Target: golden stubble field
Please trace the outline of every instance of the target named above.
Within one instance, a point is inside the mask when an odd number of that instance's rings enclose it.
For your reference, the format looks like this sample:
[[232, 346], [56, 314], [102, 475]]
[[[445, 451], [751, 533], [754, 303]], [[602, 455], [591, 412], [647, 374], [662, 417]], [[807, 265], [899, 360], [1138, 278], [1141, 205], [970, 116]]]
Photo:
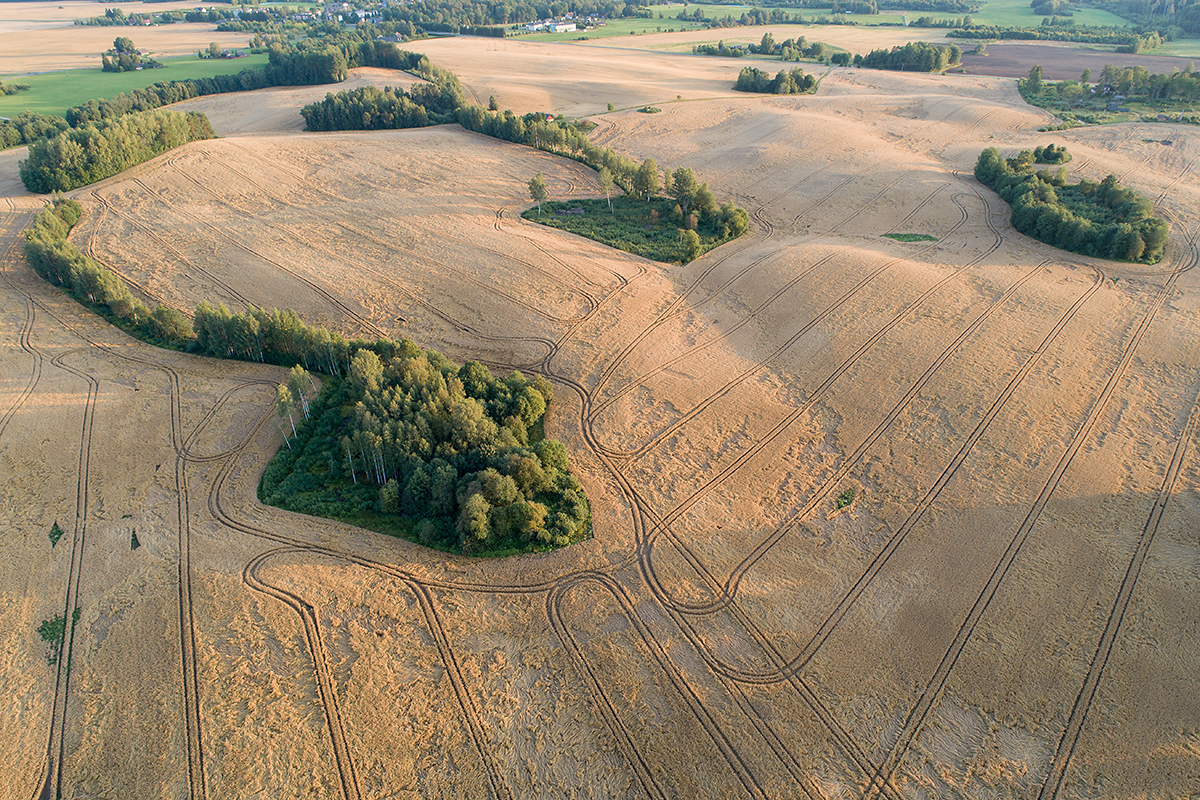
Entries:
[[131, 36], [141, 49], [150, 51], [156, 58], [190, 55], [216, 41], [228, 48], [245, 47], [248, 37], [241, 33], [217, 32], [215, 23], [180, 23], [167, 25], [106, 27], [76, 26], [73, 20], [103, 16], [107, 7], [119, 7], [128, 14], [143, 14], [198, 7], [196, 3], [173, 0], [151, 3], [135, 2], [108, 5], [78, 0], [66, 0], [61, 4], [54, 2], [0, 2], [0, 35], [4, 43], [0, 53], [0, 75], [16, 75], [53, 70], [87, 68], [96, 69], [100, 55], [112, 46], [113, 39], [118, 36]]
[[[188, 309], [201, 300], [289, 307], [351, 335], [407, 336], [456, 357], [548, 374], [559, 390], [546, 427], [567, 444], [596, 516], [595, 539], [553, 555], [474, 561], [259, 505], [256, 480], [280, 441], [271, 400], [282, 370], [158, 351], [121, 335], [36, 279], [20, 259], [18, 233], [39, 201], [12, 191], [5, 201], [0, 312], [0, 561], [3, 791], [6, 797], [523, 797], [1186, 797], [1200, 787], [1198, 400], [1197, 251], [1200, 139], [1194, 128], [1140, 125], [1038, 135], [1045, 118], [1003, 81], [837, 70], [813, 97], [737, 97], [700, 62], [700, 79], [659, 114], [599, 113], [596, 139], [632, 156], [689, 168], [752, 212], [753, 233], [683, 268], [651, 263], [520, 220], [528, 177], [542, 170], [555, 197], [593, 194], [592, 173], [579, 164], [449, 127], [373, 134], [299, 134], [281, 113], [224, 139], [191, 145], [77, 194], [88, 210], [74, 240], [152, 300]], [[979, 150], [993, 143], [1006, 151], [1051, 141], [1069, 146], [1075, 175], [1115, 175], [1149, 195], [1174, 225], [1168, 258], [1150, 269], [1090, 260], [1050, 249], [1012, 231], [1004, 204], [969, 175]], [[654, 102], [661, 54], [462, 39], [429, 45], [476, 92], [600, 108], [615, 97]], [[76, 608], [62, 660], [50, 667], [38, 624]], [[520, 73], [542, 48], [552, 52], [526, 93], [491, 76]], [[931, 233], [938, 242], [901, 244], [884, 232]], [[854, 503], [836, 511], [835, 498], [852, 487]]]

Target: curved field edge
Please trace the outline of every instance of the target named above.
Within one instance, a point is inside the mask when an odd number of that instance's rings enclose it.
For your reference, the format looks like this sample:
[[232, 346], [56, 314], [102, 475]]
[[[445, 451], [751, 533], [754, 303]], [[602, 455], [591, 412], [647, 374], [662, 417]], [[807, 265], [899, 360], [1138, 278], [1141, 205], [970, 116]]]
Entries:
[[[364, 451], [361, 463], [348, 456], [352, 488], [338, 485], [323, 487], [334, 494], [314, 500], [311, 485], [295, 491], [309, 507], [316, 501], [321, 516], [450, 551], [455, 533], [460, 534], [458, 552], [488, 557], [552, 550], [592, 536], [590, 504], [580, 482], [570, 473], [566, 450], [560, 442], [544, 438], [543, 418], [554, 390], [541, 375], [529, 381], [516, 371], [500, 382], [476, 361], [458, 368], [436, 351], [423, 351], [409, 340], [351, 341], [322, 327], [306, 325], [293, 311], [250, 309], [240, 314], [202, 302], [190, 322], [178, 310], [160, 306], [152, 311], [132, 295], [123, 279], [81, 251], [66, 238], [83, 213], [79, 202], [57, 198], [39, 213], [25, 233], [25, 259], [37, 274], [110, 323], [147, 344], [225, 359], [290, 366], [308, 378], [302, 364], [324, 370], [331, 380], [316, 403], [321, 410], [331, 388], [384, 380], [383, 365], [396, 358], [418, 360], [416, 367], [434, 380], [418, 388], [437, 391], [439, 383], [451, 418], [443, 420], [442, 440], [449, 435], [474, 447], [451, 452], [427, 447], [436, 481], [437, 468], [450, 465], [441, 455], [457, 456], [452, 496], [442, 499], [454, 512], [471, 505], [476, 516], [453, 521], [450, 514], [419, 515], [411, 504], [413, 464], [380, 470], [377, 485], [359, 484], [353, 467], [369, 460]], [[282, 391], [315, 422], [303, 387], [280, 383], [279, 417], [285, 417]], [[310, 513], [274, 486], [270, 504], [302, 513]], [[379, 433], [368, 420], [355, 443], [363, 450]], [[436, 502], [435, 482], [424, 489], [428, 502]], [[332, 466], [339, 463], [334, 453], [320, 453]], [[265, 470], [280, 462], [283, 443]], [[432, 435], [417, 424], [417, 452], [422, 434]], [[410, 453], [399, 453], [400, 459], [417, 457]], [[468, 478], [461, 487], [455, 484], [465, 474]], [[335, 437], [331, 451], [343, 444]], [[337, 501], [351, 504], [344, 512]]]

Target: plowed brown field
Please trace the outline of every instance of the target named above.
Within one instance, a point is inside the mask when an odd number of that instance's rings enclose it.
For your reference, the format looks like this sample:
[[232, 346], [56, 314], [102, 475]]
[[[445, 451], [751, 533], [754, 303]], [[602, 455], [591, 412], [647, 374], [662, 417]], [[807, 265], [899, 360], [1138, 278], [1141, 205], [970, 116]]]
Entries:
[[[594, 173], [577, 163], [448, 127], [364, 134], [299, 134], [285, 101], [262, 115], [252, 96], [204, 99], [230, 138], [192, 144], [76, 194], [87, 209], [73, 239], [155, 303], [286, 306], [349, 335], [406, 336], [457, 358], [548, 374], [558, 386], [547, 430], [567, 443], [596, 518], [594, 539], [551, 555], [475, 561], [258, 504], [255, 485], [280, 440], [271, 399], [282, 369], [163, 352], [125, 337], [36, 278], [21, 259], [18, 235], [40, 200], [8, 190], [0, 226], [0, 509], [1, 652], [0, 797], [206, 798], [1187, 797], [1200, 787], [1200, 502], [1198, 256], [1200, 134], [1193, 128], [1134, 124], [1038, 135], [1046, 115], [1023, 104], [1010, 81], [837, 70], [810, 97], [733, 97], [708, 60], [608, 49], [463, 39], [429, 43], [432, 60], [457, 70], [476, 96], [556, 111], [661, 101], [662, 114], [599, 113], [594, 139], [631, 156], [688, 168], [752, 212], [752, 233], [682, 268], [652, 263], [520, 219], [529, 177], [543, 171], [553, 197], [594, 194]], [[1150, 196], [1173, 223], [1168, 257], [1154, 268], [1088, 260], [1015, 234], [1003, 203], [970, 176], [978, 151], [993, 144], [1007, 152], [1051, 141], [1070, 148], [1074, 176], [1115, 175]], [[63, 657], [51, 667], [37, 626], [58, 614], [68, 617]], [[937, 242], [894, 243], [886, 232], [930, 233]], [[696, 83], [670, 87], [661, 70], [690, 70]], [[0, 161], [0, 187], [12, 187], [15, 158]]]

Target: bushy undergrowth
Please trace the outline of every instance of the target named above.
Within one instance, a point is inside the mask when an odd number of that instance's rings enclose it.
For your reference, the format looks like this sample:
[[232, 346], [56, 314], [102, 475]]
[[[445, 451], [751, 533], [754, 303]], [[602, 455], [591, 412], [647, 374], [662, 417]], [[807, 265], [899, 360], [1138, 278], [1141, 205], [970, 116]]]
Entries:
[[1073, 185], [1066, 184], [1066, 169], [1033, 171], [1034, 153], [1026, 149], [1013, 159], [1003, 159], [996, 148], [988, 148], [981, 153], [975, 168], [976, 178], [996, 192], [1012, 206], [1012, 223], [1017, 230], [1046, 243], [1079, 254], [1116, 260], [1155, 263], [1161, 259], [1168, 235], [1168, 226], [1165, 220], [1152, 216], [1153, 206], [1149, 200], [1135, 191], [1121, 187], [1115, 176], [1109, 175], [1100, 184], [1085, 180]]
[[[709, 250], [744, 233], [748, 225], [748, 218], [743, 210], [728, 203], [708, 213], [688, 214], [694, 217], [694, 231], [682, 227], [690, 222], [682, 219], [678, 203], [673, 199], [657, 197], [650, 202], [631, 196], [612, 197], [612, 212], [605, 199], [544, 202], [540, 217], [535, 207], [521, 215], [526, 219], [574, 233], [649, 259], [669, 263], [685, 263], [698, 257]], [[580, 209], [583, 213], [571, 213], [573, 209]]]
[[570, 474], [566, 449], [560, 442], [540, 438], [541, 419], [553, 394], [551, 385], [540, 376], [530, 381], [517, 371], [500, 380], [475, 361], [458, 367], [437, 352], [424, 351], [405, 339], [391, 356], [381, 360], [372, 350], [360, 350], [352, 360], [348, 378], [331, 380], [307, 409], [308, 419], [298, 424], [290, 445], [279, 450], [265, 471], [258, 494], [263, 502], [298, 512], [349, 521], [441, 549], [477, 555], [528, 552], [571, 544], [590, 535], [591, 514], [581, 484]]

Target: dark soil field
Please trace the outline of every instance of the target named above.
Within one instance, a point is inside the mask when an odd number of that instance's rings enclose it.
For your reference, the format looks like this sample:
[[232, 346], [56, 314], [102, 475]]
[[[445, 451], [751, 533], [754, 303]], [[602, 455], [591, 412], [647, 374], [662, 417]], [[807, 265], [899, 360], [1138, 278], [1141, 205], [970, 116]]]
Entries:
[[977, 55], [967, 52], [972, 45], [965, 41], [959, 44], [964, 49], [962, 71], [969, 74], [1003, 77], [1025, 77], [1034, 64], [1042, 65], [1044, 80], [1078, 79], [1084, 69], [1091, 69], [1094, 77], [1108, 64], [1120, 67], [1140, 65], [1152, 73], [1169, 74], [1178, 70], [1186, 70], [1192, 60], [1175, 57], [1117, 53], [1111, 50], [1083, 49], [1079, 45], [1061, 46], [1042, 44], [997, 44], [988, 46], [986, 55]]

